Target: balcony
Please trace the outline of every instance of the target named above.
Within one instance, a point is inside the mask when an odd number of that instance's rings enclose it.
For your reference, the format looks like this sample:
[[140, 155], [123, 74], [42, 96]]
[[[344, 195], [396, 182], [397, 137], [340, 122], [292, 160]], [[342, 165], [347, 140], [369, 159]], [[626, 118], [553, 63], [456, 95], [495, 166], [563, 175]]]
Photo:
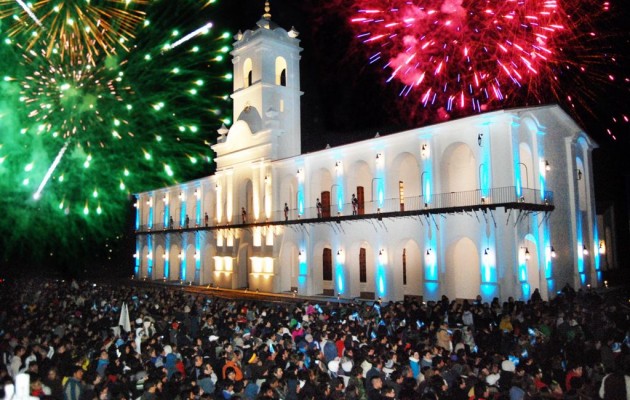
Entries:
[[[488, 189], [484, 196], [481, 190], [436, 194], [429, 196], [417, 196], [405, 197], [402, 201], [398, 198], [385, 199], [380, 205], [377, 201], [367, 201], [357, 210], [357, 215], [353, 215], [353, 211], [351, 202], [341, 204], [341, 210], [337, 204], [331, 204], [329, 217], [318, 218], [317, 209], [313, 207], [304, 209], [302, 214], [298, 216], [298, 210], [294, 209], [289, 211], [287, 221], [282, 210], [273, 211], [271, 218], [245, 223], [219, 224], [211, 220], [206, 227], [203, 221], [200, 225], [191, 222], [187, 227], [176, 223], [171, 227], [156, 223], [150, 228], [146, 225], [142, 225], [135, 231], [139, 233], [174, 232], [219, 229], [230, 227], [242, 227], [314, 223], [341, 222], [347, 220], [393, 218], [420, 215], [437, 214], [447, 214], [479, 211], [486, 212], [500, 208], [517, 210], [527, 212], [549, 212], [554, 210], [553, 192], [545, 191], [543, 196], [540, 190], [525, 188], [521, 189], [520, 196], [516, 194], [516, 186]], [[236, 215], [233, 220], [240, 221], [240, 215]]]

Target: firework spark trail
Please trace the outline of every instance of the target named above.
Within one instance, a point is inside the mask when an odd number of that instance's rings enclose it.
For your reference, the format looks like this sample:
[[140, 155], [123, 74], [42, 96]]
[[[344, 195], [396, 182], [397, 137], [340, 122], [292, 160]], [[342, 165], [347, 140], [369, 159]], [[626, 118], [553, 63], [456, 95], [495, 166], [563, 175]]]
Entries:
[[[148, 0], [110, 0], [93, 4], [84, 0], [35, 0], [27, 4], [22, 0], [0, 0], [0, 19], [12, 20], [7, 31], [10, 37], [23, 38], [27, 49], [37, 48], [42, 40], [47, 42], [46, 55], [58, 54], [65, 58], [77, 60], [86, 56], [94, 62], [100, 54], [115, 54], [121, 51], [130, 51], [129, 44], [134, 38], [134, 33], [141, 22], [145, 20], [145, 14], [143, 10], [148, 5]], [[35, 20], [36, 24], [30, 23]]]
[[424, 105], [438, 103], [449, 108], [454, 105], [453, 98], [463, 96], [467, 105], [480, 112], [487, 105], [501, 101], [532, 81], [546, 79], [549, 72], [548, 65], [558, 61], [556, 46], [570, 21], [564, 11], [555, 0], [533, 1], [522, 2], [489, 0], [485, 1], [437, 0], [420, 2], [364, 0], [356, 2], [359, 9], [351, 23], [361, 31], [357, 34], [365, 44], [374, 49], [392, 71], [387, 81], [396, 79], [404, 84], [403, 95], [407, 96], [412, 90], [422, 94], [420, 99]]
[[[14, 0], [0, 0], [0, 20], [3, 45], [0, 49], [0, 65], [4, 75], [0, 89], [0, 137], [0, 190], [11, 193], [11, 197], [0, 196], [11, 230], [0, 231], [0, 244], [8, 248], [17, 243], [53, 240], [48, 233], [61, 225], [66, 227], [59, 249], [87, 235], [95, 237], [122, 231], [130, 194], [206, 176], [214, 158], [209, 145], [213, 141], [212, 132], [222, 123], [229, 124], [231, 69], [225, 62], [232, 36], [228, 31], [216, 35], [208, 21], [211, 14], [201, 13], [199, 1], [133, 0], [132, 19], [128, 19], [127, 0], [95, 2], [81, 10], [85, 0], [35, 0], [27, 4], [44, 26], [38, 26]], [[91, 35], [75, 36], [74, 28], [103, 38], [100, 43]], [[73, 26], [61, 26], [68, 16], [73, 18]], [[48, 165], [36, 163], [40, 159], [55, 160]], [[117, 28], [122, 25], [129, 29], [123, 36]], [[42, 236], [35, 239], [34, 225]], [[5, 205], [23, 203], [21, 208]]]
[[203, 26], [199, 28], [178, 40], [171, 45], [167, 46], [167, 49], [170, 50], [184, 43], [200, 34], [207, 33], [209, 30], [213, 25], [212, 23], [208, 23]]
[[42, 23], [30, 9], [22, 0], [16, 0], [17, 2], [31, 18], [34, 21], [40, 26], [43, 26]]
[[33, 199], [38, 200], [41, 198], [41, 194], [46, 184], [61, 161], [61, 160], [69, 145], [69, 141], [66, 141], [64, 145], [59, 152], [51, 165], [48, 169], [37, 190], [33, 195]]
[[627, 106], [610, 100], [612, 93], [618, 93], [615, 98], [626, 98], [630, 90], [626, 52], [623, 43], [628, 43], [627, 30], [614, 28], [625, 25], [623, 1], [613, 5], [605, 0], [404, 0], [332, 0], [325, 8], [333, 15], [348, 2], [352, 4], [345, 19], [354, 31], [358, 49], [364, 52], [369, 64], [379, 65], [384, 73], [383, 82], [402, 86], [393, 90], [399, 97], [397, 101], [401, 107], [401, 117], [413, 124], [434, 122], [499, 108], [539, 104], [558, 103], [581, 125], [594, 133], [605, 133], [615, 141], [615, 132], [628, 132]]

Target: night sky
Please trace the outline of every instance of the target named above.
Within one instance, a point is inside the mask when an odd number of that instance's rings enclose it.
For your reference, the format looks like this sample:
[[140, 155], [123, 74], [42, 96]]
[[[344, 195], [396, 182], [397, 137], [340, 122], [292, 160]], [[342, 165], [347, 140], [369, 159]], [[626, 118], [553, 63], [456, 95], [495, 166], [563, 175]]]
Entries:
[[[309, 152], [323, 149], [328, 144], [335, 146], [373, 137], [377, 133], [383, 135], [436, 122], [436, 110], [426, 110], [398, 97], [400, 86], [384, 83], [388, 72], [369, 64], [348, 22], [354, 10], [352, 0], [271, 0], [272, 21], [288, 30], [294, 27], [300, 34], [302, 53], [301, 67], [302, 111], [302, 151]], [[630, 123], [614, 132], [618, 140], [612, 140], [606, 129], [612, 115], [628, 112], [629, 82], [622, 79], [596, 92], [600, 97], [591, 101], [593, 115], [583, 119], [582, 127], [600, 145], [593, 155], [598, 210], [614, 205], [617, 218], [618, 257], [620, 265], [627, 267], [630, 262], [628, 199], [630, 186]], [[72, 266], [58, 266], [61, 273], [74, 273], [78, 270], [89, 273], [130, 275], [133, 267], [132, 255], [135, 250], [133, 230], [133, 212], [130, 208], [128, 226], [122, 241], [115, 242], [101, 238], [86, 238], [86, 247], [95, 247], [90, 257]], [[204, 11], [219, 31], [228, 30], [235, 34], [238, 30], [252, 29], [263, 14], [264, 0], [221, 0], [210, 11]], [[619, 65], [610, 71], [620, 76], [629, 76], [627, 57], [630, 53], [629, 34], [626, 23], [629, 16], [626, 2], [617, 0], [627, 8], [613, 8], [614, 21], [603, 24], [607, 31], [616, 37], [613, 50], [619, 57]], [[211, 141], [216, 135], [215, 131], [207, 133]], [[196, 19], [191, 16], [191, 25], [200, 23]], [[49, 265], [43, 265], [44, 270], [50, 273]]]

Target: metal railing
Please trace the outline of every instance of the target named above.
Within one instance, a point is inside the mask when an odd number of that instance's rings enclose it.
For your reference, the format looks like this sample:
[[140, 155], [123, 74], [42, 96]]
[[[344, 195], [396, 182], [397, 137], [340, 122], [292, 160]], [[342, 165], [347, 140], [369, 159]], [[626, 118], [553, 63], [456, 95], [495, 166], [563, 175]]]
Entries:
[[[386, 199], [381, 203], [374, 201], [365, 202], [362, 209], [357, 208], [357, 217], [376, 216], [380, 214], [415, 214], [422, 212], [439, 214], [469, 209], [478, 209], [502, 207], [509, 208], [523, 208], [543, 210], [553, 210], [553, 192], [549, 191], [542, 192], [536, 189], [523, 188], [518, 192], [515, 186], [478, 190], [436, 194], [428, 196], [410, 196], [403, 199], [397, 198]], [[316, 207], [305, 208], [301, 215], [297, 209], [290, 209], [286, 218], [283, 210], [272, 211], [270, 218], [262, 217], [255, 221], [250, 214], [247, 224], [272, 223], [280, 223], [286, 221], [307, 220], [325, 220], [331, 218], [353, 216], [353, 205], [349, 202], [340, 204], [336, 202], [331, 204], [329, 213], [323, 212], [324, 216], [320, 217]], [[139, 225], [137, 232], [196, 229], [242, 225], [240, 214], [233, 216], [231, 224], [219, 223], [211, 219], [206, 227], [204, 220], [200, 224], [190, 223], [187, 227], [176, 221], [173, 226], [166, 226], [162, 223], [154, 223], [150, 229], [147, 225]]]

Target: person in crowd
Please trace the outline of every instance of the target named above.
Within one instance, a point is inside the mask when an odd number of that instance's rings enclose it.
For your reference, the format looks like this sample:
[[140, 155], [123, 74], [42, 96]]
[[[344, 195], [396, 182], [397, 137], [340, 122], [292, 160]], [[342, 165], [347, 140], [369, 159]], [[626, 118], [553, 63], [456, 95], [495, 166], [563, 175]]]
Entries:
[[[630, 348], [627, 299], [612, 294], [566, 289], [550, 300], [537, 299], [484, 302], [482, 296], [464, 303], [443, 297], [438, 301], [379, 302], [376, 306], [358, 301], [332, 303], [289, 297], [284, 303], [223, 298], [158, 285], [110, 284], [33, 278], [4, 284], [0, 296], [0, 382], [12, 383], [21, 372], [29, 375], [31, 394], [53, 400], [112, 399], [247, 399], [266, 398], [290, 400], [313, 399], [458, 399], [521, 398], [562, 399], [566, 398], [615, 400], [627, 397]], [[129, 321], [121, 320], [122, 303], [127, 304]]]

